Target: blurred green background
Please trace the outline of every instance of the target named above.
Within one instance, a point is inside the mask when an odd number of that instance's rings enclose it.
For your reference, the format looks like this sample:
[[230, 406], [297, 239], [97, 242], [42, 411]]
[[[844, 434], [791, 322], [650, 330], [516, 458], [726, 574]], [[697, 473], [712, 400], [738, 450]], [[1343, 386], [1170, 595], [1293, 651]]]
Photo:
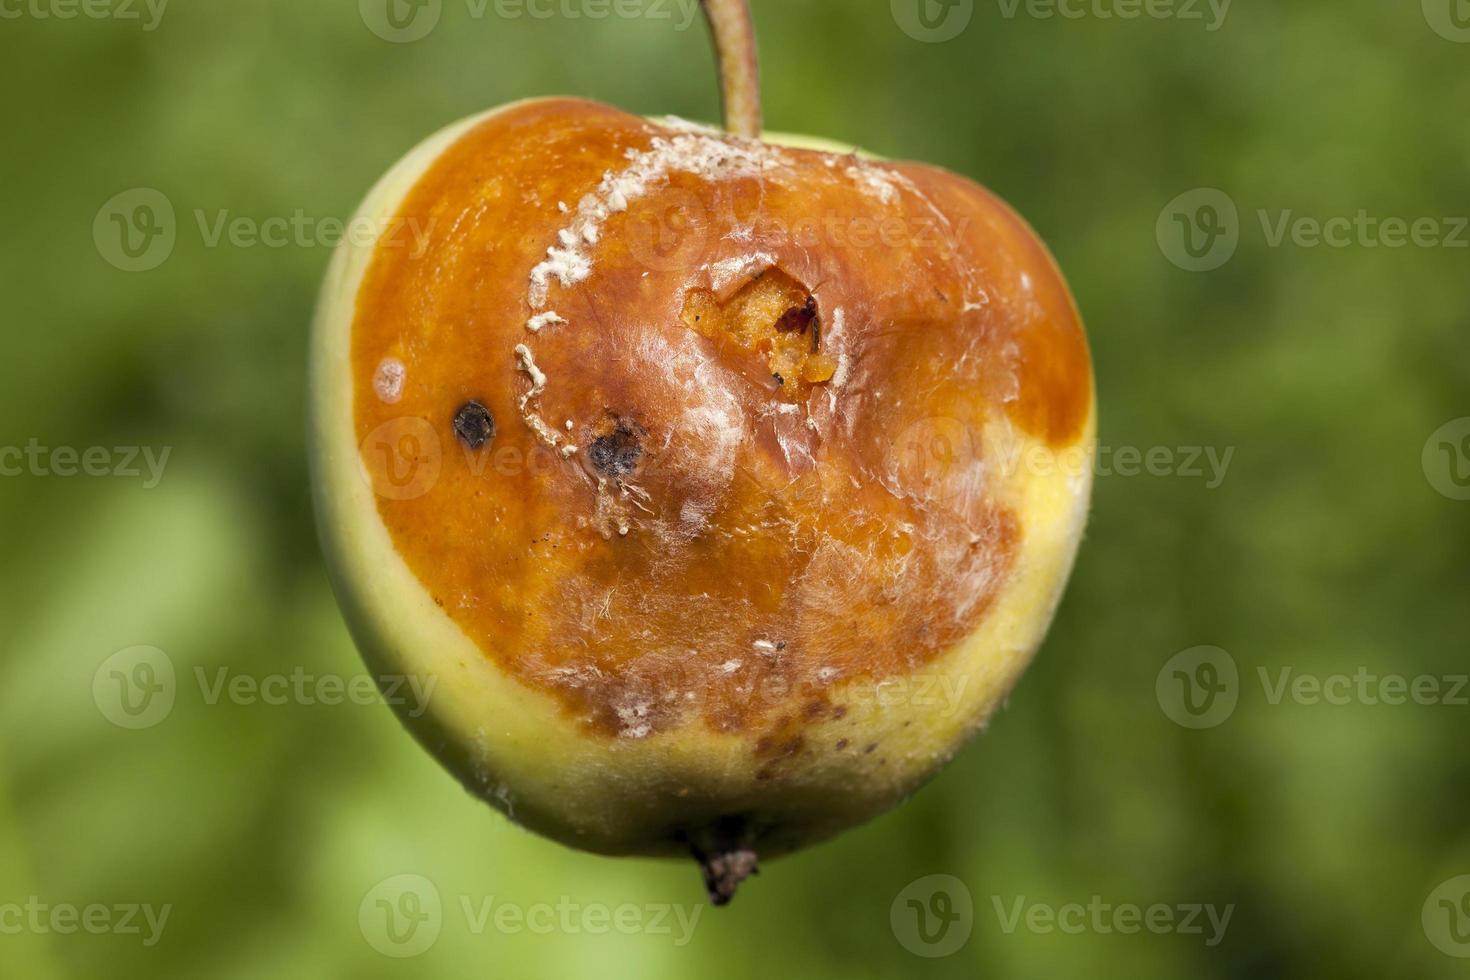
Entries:
[[[641, 16], [596, 19], [597, 0], [559, 0], [554, 17], [447, 0], [427, 37], [399, 44], [373, 34], [356, 0], [172, 0], [156, 23], [140, 0], [104, 16], [57, 17], [69, 0], [3, 0], [0, 21], [0, 283], [0, 447], [168, 447], [163, 477], [0, 477], [0, 972], [9, 977], [754, 977], [1450, 977], [1470, 975], [1470, 902], [1459, 905], [1470, 869], [1470, 708], [1448, 696], [1467, 665], [1470, 423], [1432, 434], [1470, 412], [1470, 236], [1449, 219], [1470, 213], [1470, 41], [1464, 0], [1238, 2], [1223, 19], [1201, 2], [1166, 16], [1112, 17], [1128, 0], [1090, 0], [1075, 19], [997, 0], [926, 7], [928, 30], [911, 0], [757, 0], [768, 124], [947, 166], [991, 186], [1034, 223], [1067, 272], [1088, 325], [1097, 366], [1104, 447], [1175, 452], [1161, 474], [1100, 473], [1090, 531], [1055, 629], [1006, 712], [908, 805], [840, 839], [769, 865], [728, 910], [703, 909], [692, 933], [477, 928], [460, 904], [702, 904], [692, 866], [583, 856], [524, 833], [461, 791], [378, 705], [208, 703], [194, 673], [352, 675], [362, 672], [331, 597], [314, 536], [303, 442], [306, 330], [329, 248], [210, 245], [196, 217], [345, 219], [377, 176], [431, 129], [494, 104], [540, 94], [582, 94], [638, 111], [712, 119], [718, 110], [707, 38], [683, 2], [643, 0]], [[1014, 908], [1093, 903], [1234, 906], [1225, 935], [1005, 927]], [[133, 731], [109, 722], [93, 680], [108, 657], [139, 644], [163, 649], [179, 675], [176, 704], [160, 723]], [[444, 902], [438, 939], [415, 959], [382, 955], [358, 919], [371, 889], [401, 873], [427, 878]], [[130, 273], [93, 227], [108, 200], [135, 187], [156, 189], [177, 213], [175, 248], [157, 268]], [[1224, 649], [1239, 672], [1229, 716], [1195, 729], [1170, 720], [1171, 657], [1204, 644]], [[1441, 678], [1438, 704], [1326, 703], [1271, 695], [1283, 669], [1321, 679], [1337, 674]], [[48, 906], [170, 906], [161, 937], [13, 926], [31, 897]], [[902, 922], [913, 882], [938, 873], [973, 911], [961, 949], [937, 958]], [[1358, 229], [1343, 248], [1273, 236], [1283, 213], [1320, 221], [1358, 216], [1432, 220], [1441, 242], [1392, 248]], [[1180, 235], [1233, 226], [1239, 248], [1192, 260]], [[1234, 451], [1222, 480], [1186, 473], [1185, 447]], [[1219, 188], [1239, 213], [1206, 210], [1195, 188]]]

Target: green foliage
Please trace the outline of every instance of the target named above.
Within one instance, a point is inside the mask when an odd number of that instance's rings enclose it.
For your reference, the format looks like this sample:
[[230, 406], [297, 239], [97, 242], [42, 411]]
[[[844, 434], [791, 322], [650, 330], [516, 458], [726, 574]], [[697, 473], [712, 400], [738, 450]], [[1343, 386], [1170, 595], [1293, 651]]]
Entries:
[[[421, 42], [389, 44], [366, 29], [353, 0], [177, 0], [152, 31], [113, 19], [0, 19], [0, 204], [5, 354], [0, 359], [0, 446], [171, 446], [166, 479], [0, 478], [0, 902], [171, 904], [161, 942], [113, 933], [0, 932], [0, 973], [29, 977], [713, 976], [1286, 977], [1463, 976], [1464, 965], [1428, 942], [1420, 912], [1437, 884], [1470, 871], [1467, 706], [1307, 703], [1268, 696], [1279, 674], [1464, 674], [1470, 504], [1436, 493], [1420, 462], [1430, 432], [1470, 410], [1465, 248], [1271, 245], [1278, 215], [1436, 218], [1468, 214], [1470, 48], [1431, 31], [1417, 3], [1318, 0], [1234, 6], [1218, 31], [1183, 19], [1005, 16], [1010, 2], [977, 3], [969, 28], [948, 43], [919, 43], [899, 29], [886, 3], [757, 0], [769, 124], [949, 167], [989, 185], [1032, 221], [1066, 269], [1093, 339], [1105, 447], [1233, 449], [1219, 486], [1181, 474], [1099, 475], [1090, 533], [1052, 635], [1006, 711], [943, 775], [903, 808], [839, 840], [766, 867], [728, 910], [705, 910], [686, 946], [673, 935], [470, 928], [459, 897], [517, 905], [701, 903], [693, 867], [578, 855], [521, 832], [458, 789], [377, 705], [207, 704], [195, 676], [361, 672], [325, 580], [310, 518], [302, 421], [307, 326], [328, 249], [210, 246], [200, 219], [347, 216], [380, 172], [431, 129], [486, 106], [536, 94], [579, 93], [641, 112], [713, 118], [718, 106], [701, 25], [661, 19], [471, 16], [480, 5], [445, 0], [441, 25]], [[1091, 902], [1235, 905], [1222, 943], [1191, 935], [1002, 928], [1001, 906]], [[93, 676], [112, 653], [138, 644], [166, 649], [180, 677], [179, 701], [164, 723], [136, 732], [111, 725], [94, 703]], [[387, 959], [364, 941], [358, 906], [379, 881], [406, 872], [433, 880], [446, 905], [441, 938], [420, 959]], [[107, 199], [134, 186], [159, 189], [178, 212], [178, 243], [166, 263], [144, 274], [119, 271], [94, 246], [92, 220]], [[1229, 650], [1241, 674], [1238, 709], [1220, 726], [1194, 731], [1169, 721], [1156, 696], [1156, 676], [1174, 653], [1206, 643]], [[961, 878], [975, 902], [972, 939], [947, 959], [914, 957], [890, 929], [890, 906], [911, 880], [937, 872]], [[1181, 192], [1220, 187], [1239, 208], [1240, 248], [1208, 273], [1178, 268], [1155, 236], [1161, 210]]]

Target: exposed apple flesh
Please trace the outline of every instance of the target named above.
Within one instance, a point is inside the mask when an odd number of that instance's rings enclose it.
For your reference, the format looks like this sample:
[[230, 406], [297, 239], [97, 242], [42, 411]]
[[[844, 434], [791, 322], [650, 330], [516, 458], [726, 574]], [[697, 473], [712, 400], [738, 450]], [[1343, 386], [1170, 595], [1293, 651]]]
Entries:
[[466, 786], [526, 826], [576, 847], [611, 854], [698, 853], [707, 864], [783, 854], [888, 809], [939, 769], [1006, 697], [1043, 638], [1070, 569], [1086, 516], [1095, 428], [1090, 359], [1078, 315], [1057, 268], [1032, 231], [996, 197], [961, 177], [924, 165], [883, 163], [804, 139], [745, 140], [676, 121], [651, 121], [583, 100], [521, 102], [451, 127], [408, 155], [369, 196], [360, 213], [386, 230], [373, 246], [343, 245], [326, 283], [316, 323], [312, 374], [315, 485], [325, 550], [356, 641], [379, 674], [433, 675], [437, 684], [428, 714], [404, 720]]

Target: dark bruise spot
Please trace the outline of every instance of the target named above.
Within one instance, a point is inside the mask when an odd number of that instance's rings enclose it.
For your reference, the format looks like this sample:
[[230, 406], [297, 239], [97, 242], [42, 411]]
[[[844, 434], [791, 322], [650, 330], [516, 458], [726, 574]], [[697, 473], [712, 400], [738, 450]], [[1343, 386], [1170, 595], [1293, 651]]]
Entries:
[[607, 475], [617, 477], [633, 472], [643, 452], [640, 439], [641, 430], [634, 424], [620, 417], [612, 423], [611, 430], [595, 437], [588, 451], [589, 460], [597, 470]]
[[837, 706], [833, 712], [833, 719], [841, 719], [847, 714], [847, 710], [846, 706]]
[[849, 740], [845, 738], [837, 740], [835, 747], [839, 751], [844, 749], [849, 745]]
[[784, 386], [784, 378], [778, 373], [774, 373], [772, 376], [778, 386]]
[[877, 743], [869, 743], [864, 749], [864, 754], [871, 754], [877, 747]]
[[456, 436], [472, 450], [479, 450], [496, 436], [496, 425], [493, 415], [484, 405], [477, 401], [471, 400], [462, 406], [456, 413], [453, 420], [453, 428]]

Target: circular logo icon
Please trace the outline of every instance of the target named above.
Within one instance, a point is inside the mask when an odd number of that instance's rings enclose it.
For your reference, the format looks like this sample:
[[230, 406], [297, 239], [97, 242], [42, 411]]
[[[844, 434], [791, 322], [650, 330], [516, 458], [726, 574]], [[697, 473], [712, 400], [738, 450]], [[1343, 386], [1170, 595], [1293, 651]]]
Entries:
[[971, 21], [974, 11], [974, 0], [890, 0], [891, 13], [895, 22], [905, 34], [918, 41], [928, 43], [939, 43], [951, 40], [964, 31]]
[[1470, 958], [1470, 874], [1457, 876], [1442, 883], [1430, 894], [1422, 909], [1422, 924], [1427, 938], [1439, 950], [1448, 956], [1459, 958]]
[[176, 675], [171, 659], [159, 648], [148, 646], [137, 646], [121, 650], [108, 657], [94, 674], [92, 689], [94, 702], [101, 713], [108, 721], [122, 728], [137, 730], [153, 727], [166, 719], [173, 709], [176, 698]]
[[93, 231], [94, 243], [100, 255], [110, 264], [123, 271], [132, 272], [148, 271], [158, 267], [170, 256], [175, 246], [177, 234], [175, 212], [169, 199], [157, 189], [142, 187], [121, 192], [110, 199], [101, 207], [94, 218]]
[[891, 466], [901, 484], [928, 495], [931, 499], [950, 502], [965, 495], [972, 485], [966, 478], [976, 455], [970, 431], [962, 422], [950, 417], [935, 417], [920, 420], [906, 427], [889, 446]]
[[1445, 497], [1456, 500], [1470, 500], [1470, 416], [1451, 421], [1442, 426], [1431, 435], [1423, 448], [1421, 460], [1424, 472], [1431, 486]]
[[890, 909], [890, 925], [900, 944], [911, 953], [924, 958], [938, 958], [952, 955], [964, 946], [972, 934], [974, 917], [972, 897], [965, 883], [952, 875], [936, 874], [921, 878], [909, 884], [895, 898]]
[[365, 478], [375, 493], [387, 499], [402, 501], [416, 499], [429, 492], [439, 479], [443, 463], [443, 448], [437, 432], [427, 420], [419, 417], [401, 417], [388, 421], [375, 429], [361, 442], [360, 453]]
[[1421, 0], [1425, 18], [1431, 28], [1442, 37], [1453, 42], [1462, 43], [1470, 43], [1470, 0]]
[[1156, 239], [1162, 254], [1172, 263], [1183, 270], [1197, 272], [1214, 270], [1226, 264], [1233, 256], [1239, 244], [1240, 230], [1238, 210], [1233, 199], [1219, 189], [1199, 188], [1180, 195], [1171, 201], [1159, 215], [1156, 226]]
[[633, 203], [628, 212], [626, 238], [629, 254], [640, 267], [653, 271], [674, 272], [697, 265], [705, 252], [709, 231], [709, 215], [706, 206], [697, 194], [681, 187], [669, 186]]
[[1212, 646], [1199, 646], [1182, 651], [1171, 658], [1160, 671], [1156, 680], [1156, 697], [1165, 715], [1181, 726], [1193, 729], [1213, 728], [1225, 722], [1233, 713], [1239, 700], [1240, 686], [1236, 662], [1226, 650]]
[[442, 902], [436, 886], [427, 878], [414, 874], [401, 874], [381, 881], [364, 896], [358, 911], [359, 927], [368, 944], [379, 953], [394, 958], [409, 958], [419, 956], [432, 947], [439, 937], [443, 925]]
[[359, 0], [359, 10], [361, 18], [370, 31], [381, 39], [394, 43], [410, 43], [426, 37], [438, 24], [442, 11], [442, 0]]

